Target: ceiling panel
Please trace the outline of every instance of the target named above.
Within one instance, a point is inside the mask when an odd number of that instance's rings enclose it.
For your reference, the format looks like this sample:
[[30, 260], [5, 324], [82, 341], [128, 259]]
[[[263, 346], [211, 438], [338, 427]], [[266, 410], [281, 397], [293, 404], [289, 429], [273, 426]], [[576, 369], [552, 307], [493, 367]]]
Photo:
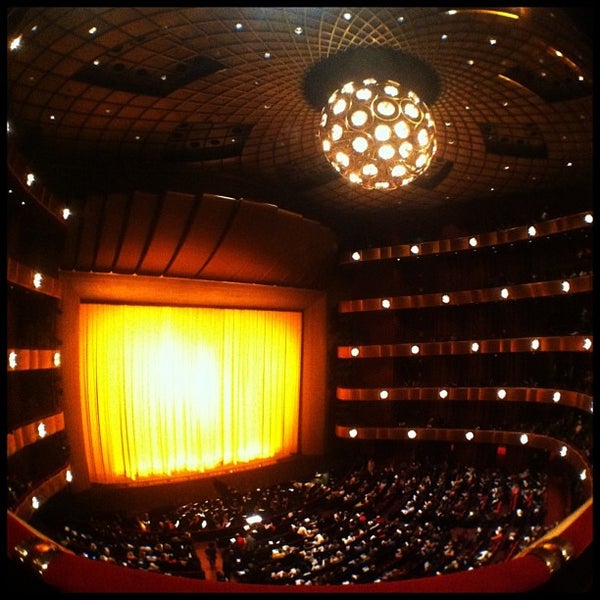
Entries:
[[[592, 205], [593, 145], [593, 57], [591, 41], [592, 7], [458, 7], [454, 12], [440, 7], [222, 7], [14, 7], [8, 9], [8, 40], [20, 39], [7, 56], [8, 117], [11, 137], [44, 184], [75, 206], [89, 194], [155, 194], [174, 192], [200, 197], [209, 194], [270, 204], [321, 223], [336, 233], [342, 248], [439, 237], [450, 225], [485, 230], [511, 220], [515, 207], [538, 216], [543, 208], [568, 204], [576, 211]], [[317, 87], [328, 85], [327, 66], [360, 49], [409, 56], [409, 62], [439, 84], [430, 106], [437, 127], [438, 149], [430, 174], [392, 192], [361, 189], [343, 180], [324, 160], [317, 133], [321, 113], [306, 89], [306, 80], [312, 76]], [[132, 269], [144, 258], [145, 231], [134, 229], [136, 248], [128, 247], [117, 263], [121, 269]], [[184, 246], [171, 268], [178, 273], [191, 259]]]

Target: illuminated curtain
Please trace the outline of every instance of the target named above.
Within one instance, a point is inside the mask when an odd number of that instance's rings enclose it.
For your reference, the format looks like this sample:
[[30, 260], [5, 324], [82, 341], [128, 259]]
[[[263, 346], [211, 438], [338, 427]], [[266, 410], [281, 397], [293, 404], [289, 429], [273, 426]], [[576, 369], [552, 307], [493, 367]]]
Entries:
[[125, 306], [83, 303], [80, 307], [79, 333], [81, 409], [90, 481], [100, 483], [119, 483], [186, 475], [239, 464], [262, 458], [286, 456], [297, 451], [300, 381], [302, 314], [297, 312], [181, 307]]

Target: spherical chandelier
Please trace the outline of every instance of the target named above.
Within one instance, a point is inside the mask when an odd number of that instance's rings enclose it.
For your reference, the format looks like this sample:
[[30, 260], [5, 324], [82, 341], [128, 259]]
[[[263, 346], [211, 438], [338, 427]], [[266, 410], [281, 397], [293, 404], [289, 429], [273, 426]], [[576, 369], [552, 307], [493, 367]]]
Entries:
[[392, 190], [409, 183], [425, 172], [430, 165], [437, 148], [434, 122], [427, 106], [413, 91], [409, 91], [396, 81], [388, 79], [380, 82], [373, 78], [368, 78], [358, 82], [350, 81], [332, 94], [322, 111], [319, 132], [324, 154], [331, 165], [348, 181], [367, 189]]

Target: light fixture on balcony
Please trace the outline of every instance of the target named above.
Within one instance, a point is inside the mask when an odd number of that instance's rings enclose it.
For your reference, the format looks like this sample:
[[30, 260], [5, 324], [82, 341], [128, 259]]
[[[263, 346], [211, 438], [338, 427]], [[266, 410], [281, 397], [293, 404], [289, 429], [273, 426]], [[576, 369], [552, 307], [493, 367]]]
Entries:
[[330, 96], [327, 105], [322, 109], [319, 133], [325, 158], [344, 178], [367, 189], [392, 190], [407, 184], [425, 172], [429, 166], [436, 151], [435, 125], [429, 109], [416, 93], [390, 78], [380, 82], [374, 78], [367, 78], [360, 81], [348, 82]]

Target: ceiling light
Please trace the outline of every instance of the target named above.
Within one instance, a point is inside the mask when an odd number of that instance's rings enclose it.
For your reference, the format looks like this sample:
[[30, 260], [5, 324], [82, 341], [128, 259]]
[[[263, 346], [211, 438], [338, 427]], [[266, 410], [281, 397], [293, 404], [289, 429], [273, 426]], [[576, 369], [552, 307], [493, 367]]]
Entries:
[[10, 50], [15, 50], [19, 49], [21, 45], [22, 37], [20, 34], [18, 37], [12, 39], [10, 43]]
[[319, 133], [324, 154], [332, 166], [346, 179], [367, 189], [392, 190], [409, 183], [426, 171], [437, 149], [434, 121], [426, 104], [413, 92], [392, 80], [378, 81], [372, 77], [358, 82], [348, 82], [330, 96], [327, 105], [322, 109]]

